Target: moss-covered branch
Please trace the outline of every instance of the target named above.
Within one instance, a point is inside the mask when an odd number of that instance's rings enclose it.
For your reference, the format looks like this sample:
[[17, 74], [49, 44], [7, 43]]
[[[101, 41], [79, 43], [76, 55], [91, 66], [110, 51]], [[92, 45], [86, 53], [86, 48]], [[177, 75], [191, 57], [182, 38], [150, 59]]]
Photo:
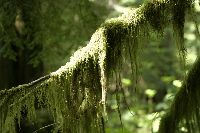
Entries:
[[[183, 32], [185, 13], [191, 13], [194, 17], [194, 12], [193, 1], [184, 0], [180, 1], [173, 0], [167, 1], [162, 0], [153, 2], [151, 1], [146, 2], [139, 8], [125, 13], [121, 16], [104, 23], [96, 30], [87, 46], [75, 52], [68, 63], [55, 72], [51, 73], [50, 76], [28, 85], [27, 84], [12, 88], [12, 91], [3, 91], [0, 93], [1, 97], [0, 108], [0, 132], [4, 132], [11, 131], [14, 126], [14, 121], [17, 116], [19, 124], [21, 117], [21, 111], [27, 110], [28, 114], [28, 118], [33, 121], [35, 117], [35, 110], [34, 106], [35, 98], [37, 98], [41, 106], [47, 106], [50, 111], [56, 111], [57, 117], [62, 118], [61, 124], [55, 131], [61, 130], [63, 132], [89, 132], [93, 131], [98, 133], [104, 132], [104, 125], [102, 120], [104, 111], [106, 110], [106, 96], [107, 90], [112, 80], [114, 73], [116, 76], [116, 92], [121, 89], [121, 78], [120, 74], [122, 67], [122, 63], [124, 59], [130, 59], [135, 90], [138, 78], [138, 70], [139, 56], [142, 46], [149, 42], [150, 34], [153, 30], [158, 36], [156, 37], [162, 37], [165, 27], [172, 21], [174, 31], [174, 35], [180, 54], [181, 60], [184, 64], [186, 52], [184, 44]], [[176, 94], [181, 98], [182, 94]], [[119, 99], [116, 98], [119, 107]], [[116, 97], [118, 98], [118, 93], [116, 93]], [[165, 125], [162, 126], [163, 130]], [[120, 116], [120, 111], [118, 110]]]
[[[23, 87], [25, 89], [31, 88], [33, 86], [40, 83], [45, 80], [51, 77], [49, 76], [51, 75], [48, 75], [44, 76], [38, 79], [27, 84], [24, 84]], [[19, 87], [14, 87], [8, 90], [7, 89], [3, 90], [0, 91], [0, 96], [4, 94], [4, 95], [8, 93], [10, 93], [10, 91], [19, 91], [22, 86], [17, 86]], [[11, 92], [14, 93], [16, 92]]]
[[181, 87], [175, 96], [173, 102], [171, 106], [161, 120], [161, 122], [159, 130], [160, 133], [174, 133], [178, 131], [179, 127], [184, 126], [186, 126], [188, 130], [188, 133], [191, 133], [198, 129], [199, 131], [200, 129], [200, 109], [200, 82], [200, 59], [198, 56], [198, 58], [193, 66], [187, 75], [187, 77], [183, 82]]

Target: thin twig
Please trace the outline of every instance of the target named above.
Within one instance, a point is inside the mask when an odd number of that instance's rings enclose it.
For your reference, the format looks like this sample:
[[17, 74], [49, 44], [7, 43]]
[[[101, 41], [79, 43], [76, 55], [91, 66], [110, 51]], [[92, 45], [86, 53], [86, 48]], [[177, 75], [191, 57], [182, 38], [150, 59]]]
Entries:
[[[23, 88], [28, 88], [34, 85], [39, 83], [40, 82], [50, 78], [50, 75], [45, 75], [47, 76], [44, 76], [38, 79], [27, 84], [22, 84], [26, 87]], [[16, 88], [15, 86], [14, 88], [12, 88], [8, 90], [4, 90], [0, 91], [0, 95], [8, 92], [15, 91], [16, 91], [15, 87]]]
[[48, 127], [52, 126], [56, 124], [60, 124], [60, 122], [55, 123], [51, 124], [50, 124], [46, 126], [42, 127], [32, 133], [37, 133], [38, 131]]

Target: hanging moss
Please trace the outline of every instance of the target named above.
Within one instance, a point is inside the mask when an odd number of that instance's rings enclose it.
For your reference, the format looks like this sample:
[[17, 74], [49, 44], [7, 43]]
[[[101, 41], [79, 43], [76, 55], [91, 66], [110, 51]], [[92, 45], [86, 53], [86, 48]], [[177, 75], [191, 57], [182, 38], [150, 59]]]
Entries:
[[[38, 99], [40, 106], [46, 106], [50, 112], [56, 111], [55, 121], [60, 121], [60, 125], [53, 131], [56, 132], [60, 131], [68, 133], [75, 132], [93, 132], [100, 133], [105, 132], [104, 127], [103, 114], [106, 114], [106, 98], [107, 90], [114, 77], [116, 78], [116, 98], [118, 107], [117, 110], [121, 121], [120, 104], [120, 100], [118, 92], [122, 89], [121, 78], [122, 62], [126, 59], [130, 59], [133, 78], [133, 84], [135, 92], [137, 92], [137, 83], [139, 75], [139, 57], [142, 52], [143, 43], [144, 44], [148, 43], [152, 31], [156, 33], [158, 38], [162, 36], [164, 29], [169, 23], [173, 24], [174, 35], [179, 52], [182, 64], [185, 65], [186, 52], [183, 35], [184, 22], [186, 13], [192, 13], [194, 18], [194, 14], [193, 1], [186, 0], [180, 1], [173, 0], [167, 1], [162, 0], [154, 2], [151, 0], [146, 2], [138, 9], [128, 11], [118, 18], [112, 19], [102, 24], [96, 31], [91, 38], [89, 44], [85, 47], [76, 51], [67, 64], [45, 78], [42, 78], [32, 83], [15, 87], [8, 91], [0, 91], [0, 114], [0, 132], [8, 131], [13, 133], [12, 128], [14, 125], [14, 120], [17, 116], [19, 124], [21, 117], [21, 111], [27, 110], [29, 119], [32, 123], [36, 119], [34, 106], [35, 98]], [[192, 99], [194, 95], [198, 96], [198, 91], [192, 89], [193, 81], [189, 78], [188, 78], [180, 91], [176, 95], [175, 100], [170, 109], [162, 119], [160, 127], [160, 132], [164, 133], [170, 129], [175, 132], [178, 128], [179, 123], [185, 118], [188, 130], [192, 130], [195, 121], [198, 121], [199, 116], [198, 111], [198, 99]], [[199, 72], [197, 67], [198, 63], [192, 72], [196, 74]], [[185, 104], [190, 107], [192, 111], [187, 110], [185, 114]], [[198, 76], [189, 74], [188, 77]], [[196, 115], [196, 119], [193, 119], [192, 115]], [[180, 109], [182, 112], [178, 112]]]
[[182, 86], [176, 94], [174, 98], [173, 102], [171, 106], [168, 110], [166, 114], [162, 118], [160, 126], [159, 131], [161, 133], [173, 132], [174, 133], [179, 131], [179, 125], [182, 123], [180, 122], [185, 123], [187, 128], [189, 133], [192, 132], [193, 132], [198, 129], [199, 130], [200, 130], [200, 126], [199, 122], [200, 118], [199, 110], [200, 106], [200, 101], [199, 97], [200, 93], [199, 89], [200, 85], [199, 79], [200, 75], [199, 76], [200, 70], [200, 59], [198, 56], [198, 58], [190, 71], [187, 75], [187, 78], [183, 81]]

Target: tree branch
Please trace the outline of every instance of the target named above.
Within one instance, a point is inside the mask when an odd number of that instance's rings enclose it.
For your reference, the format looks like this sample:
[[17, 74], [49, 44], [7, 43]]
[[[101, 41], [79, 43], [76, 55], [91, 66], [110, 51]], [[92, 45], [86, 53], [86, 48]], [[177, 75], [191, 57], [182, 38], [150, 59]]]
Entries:
[[40, 83], [45, 80], [50, 78], [50, 75], [45, 75], [47, 76], [44, 76], [38, 79], [27, 84], [19, 85], [18, 87], [14, 87], [8, 90], [4, 89], [6, 90], [1, 90], [0, 92], [0, 96], [6, 93], [6, 94], [17, 90], [16, 88], [20, 88], [22, 85], [24, 89], [30, 88], [35, 85]]
[[[52, 110], [56, 110], [56, 115], [62, 116], [63, 120], [62, 126], [62, 130], [66, 132], [76, 132], [81, 129], [85, 132], [90, 132], [94, 129], [94, 132], [104, 132], [104, 127], [102, 123], [102, 113], [106, 106], [106, 98], [107, 88], [110, 84], [114, 74], [116, 74], [116, 89], [120, 89], [122, 62], [124, 57], [130, 59], [133, 78], [133, 85], [135, 89], [138, 78], [138, 66], [140, 51], [142, 49], [142, 45], [149, 41], [150, 31], [155, 31], [160, 38], [169, 22], [168, 20], [172, 18], [173, 29], [174, 31], [176, 43], [181, 57], [181, 61], [184, 62], [186, 52], [184, 48], [184, 38], [183, 33], [185, 10], [189, 10], [190, 14], [193, 10], [192, 1], [184, 0], [180, 1], [170, 0], [170, 2], [160, 1], [153, 1], [151, 0], [146, 2], [139, 8], [125, 13], [121, 16], [104, 23], [96, 30], [87, 46], [81, 49], [76, 51], [67, 64], [51, 74], [38, 79], [28, 84], [26, 84], [7, 90], [0, 91], [1, 98], [0, 96], [0, 114], [6, 114], [4, 115], [0, 115], [0, 132], [4, 132], [9, 131], [10, 127], [13, 127], [13, 122], [16, 116], [20, 120], [21, 116], [21, 112], [24, 108], [27, 110], [29, 119], [30, 118], [34, 117], [34, 105], [35, 97], [37, 97], [39, 102], [44, 102], [47, 107]], [[189, 78], [184, 87], [177, 94], [171, 109], [162, 120], [165, 124], [161, 124], [160, 128], [163, 129], [172, 128], [165, 123], [172, 123], [175, 129], [182, 118], [186, 118], [187, 125], [191, 125], [189, 109], [188, 108], [188, 113], [184, 114], [184, 110], [182, 110], [182, 115], [174, 116], [174, 114], [177, 114], [177, 109], [184, 109], [184, 102], [190, 104], [190, 96], [196, 96], [196, 94], [188, 88], [188, 84], [193, 85]], [[18, 101], [22, 97], [27, 99], [23, 102], [17, 102], [14, 107], [9, 105], [14, 103], [13, 102]], [[31, 95], [32, 91], [30, 90], [26, 91], [27, 87], [34, 91], [34, 87], [38, 87], [37, 92]], [[195, 68], [194, 73], [199, 73], [199, 68]], [[120, 94], [116, 94], [118, 104], [120, 103], [118, 98]], [[190, 106], [194, 113], [194, 106]], [[119, 118], [121, 115], [118, 106]], [[195, 75], [191, 75], [193, 80], [194, 76]], [[47, 79], [48, 83], [44, 83]], [[192, 102], [196, 102], [193, 99]], [[181, 11], [178, 10], [179, 7]]]

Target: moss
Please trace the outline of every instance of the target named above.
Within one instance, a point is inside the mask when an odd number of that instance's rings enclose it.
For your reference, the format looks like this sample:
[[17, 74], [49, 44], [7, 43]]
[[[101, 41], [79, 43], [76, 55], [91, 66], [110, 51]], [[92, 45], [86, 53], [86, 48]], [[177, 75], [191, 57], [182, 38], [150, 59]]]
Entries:
[[[172, 19], [173, 28], [177, 46], [180, 53], [181, 60], [184, 66], [186, 55], [183, 37], [183, 33], [185, 10], [189, 12], [193, 12], [193, 8], [191, 1], [183, 1], [183, 3], [172, 0], [168, 2], [160, 1], [147, 1], [138, 9], [128, 11], [118, 18], [112, 19], [102, 24], [93, 35], [88, 45], [85, 47], [76, 51], [71, 58], [70, 61], [55, 72], [51, 73], [48, 78], [41, 79], [31, 84], [14, 87], [10, 93], [3, 91], [0, 93], [2, 97], [1, 108], [0, 113], [6, 115], [0, 116], [0, 126], [1, 124], [0, 132], [9, 130], [13, 125], [16, 116], [20, 121], [21, 115], [20, 111], [26, 109], [28, 113], [28, 117], [30, 121], [34, 121], [35, 115], [35, 110], [34, 106], [35, 98], [37, 98], [41, 106], [46, 106], [51, 112], [56, 111], [57, 120], [61, 120], [61, 125], [54, 131], [71, 132], [104, 132], [103, 113], [106, 113], [106, 98], [107, 90], [112, 81], [113, 77], [116, 77], [116, 97], [118, 108], [118, 113], [121, 121], [120, 104], [120, 100], [118, 92], [122, 89], [121, 82], [121, 72], [124, 59], [129, 59], [131, 63], [132, 74], [135, 92], [137, 92], [137, 83], [139, 76], [139, 57], [142, 52], [142, 46], [148, 42], [152, 31], [156, 33], [158, 38], [162, 36], [164, 29], [170, 22], [169, 20]], [[194, 121], [198, 119], [198, 113], [194, 111], [194, 107], [199, 103], [190, 98], [194, 94], [187, 86], [192, 84], [194, 82], [189, 80], [177, 94], [174, 102], [169, 110], [162, 119], [160, 127], [160, 132], [164, 132], [167, 129], [173, 127], [173, 131], [178, 130], [178, 126], [184, 117], [187, 122], [189, 131]], [[191, 107], [193, 111], [184, 113], [184, 104], [190, 105], [189, 101], [192, 101]], [[197, 118], [193, 121], [192, 116], [196, 114]], [[179, 18], [175, 16], [179, 14]], [[181, 110], [181, 112], [177, 112], [177, 110]]]
[[187, 75], [187, 77], [184, 81], [182, 86], [177, 93], [174, 98], [174, 100], [171, 106], [163, 117], [160, 125], [159, 132], [165, 133], [167, 128], [171, 130], [171, 132], [177, 132], [179, 131], [178, 128], [181, 122], [186, 121], [186, 126], [188, 130], [188, 132], [194, 132], [195, 128], [200, 128], [199, 121], [199, 111], [198, 111], [200, 106], [199, 97], [200, 94], [199, 89], [200, 84], [199, 83], [199, 71], [200, 73], [199, 67], [200, 63], [200, 59], [198, 56], [198, 59], [193, 66], [193, 67]]

